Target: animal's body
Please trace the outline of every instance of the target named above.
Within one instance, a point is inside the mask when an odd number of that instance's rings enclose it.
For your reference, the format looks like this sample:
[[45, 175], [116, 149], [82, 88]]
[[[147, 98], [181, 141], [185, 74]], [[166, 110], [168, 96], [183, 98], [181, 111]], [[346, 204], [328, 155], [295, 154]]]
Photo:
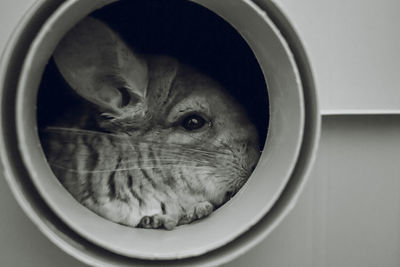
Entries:
[[115, 222], [135, 227], [171, 229], [180, 224], [185, 224], [208, 215], [237, 192], [249, 177], [258, 160], [260, 152], [257, 130], [247, 116], [245, 111], [223, 87], [209, 77], [171, 57], [158, 55], [138, 55], [109, 27], [98, 20], [86, 18], [67, 34], [56, 49], [54, 56], [57, 67], [68, 84], [86, 103], [80, 110], [70, 111], [76, 115], [62, 118], [42, 131], [42, 140], [49, 163], [59, 180], [78, 201], [96, 213]]

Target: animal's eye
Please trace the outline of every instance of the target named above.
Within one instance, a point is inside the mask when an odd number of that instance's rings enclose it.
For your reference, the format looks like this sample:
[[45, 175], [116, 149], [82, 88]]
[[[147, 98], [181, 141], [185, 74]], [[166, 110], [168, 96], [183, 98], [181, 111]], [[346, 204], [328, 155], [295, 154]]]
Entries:
[[197, 130], [201, 128], [206, 124], [206, 120], [200, 116], [195, 114], [193, 114], [184, 118], [181, 124], [186, 130], [191, 131]]

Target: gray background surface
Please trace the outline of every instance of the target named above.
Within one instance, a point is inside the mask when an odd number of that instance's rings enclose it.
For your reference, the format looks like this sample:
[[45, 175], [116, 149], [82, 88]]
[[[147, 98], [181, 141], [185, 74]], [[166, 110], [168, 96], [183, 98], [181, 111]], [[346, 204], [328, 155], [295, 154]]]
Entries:
[[[318, 158], [307, 186], [295, 208], [273, 232], [266, 240], [247, 253], [225, 266], [382, 266], [400, 266], [400, 194], [400, 166], [399, 162], [400, 148], [400, 116], [334, 116], [324, 118], [322, 134]], [[15, 201], [4, 180], [0, 178], [0, 237], [1, 243], [0, 266], [83, 266], [85, 266], [64, 253], [45, 238], [23, 213]]]
[[[400, 266], [400, 163], [400, 116], [386, 115], [369, 116], [324, 116], [323, 127], [318, 157], [309, 181], [295, 209], [267, 239], [250, 251], [226, 266]], [[344, 113], [356, 110], [360, 113], [383, 113], [392, 112], [400, 114], [400, 87], [398, 83], [400, 35], [398, 29], [400, 17], [396, 16], [400, 7], [400, 1], [394, 0], [373, 1], [359, 0], [336, 1], [320, 0], [278, 0], [277, 2], [296, 28], [308, 52], [314, 71], [322, 109], [324, 113]], [[64, 253], [44, 237], [23, 213], [12, 196], [4, 179], [0, 176], [0, 266], [84, 266]], [[5, 43], [22, 14], [27, 10], [34, 0], [0, 0], [0, 51], [4, 49]]]

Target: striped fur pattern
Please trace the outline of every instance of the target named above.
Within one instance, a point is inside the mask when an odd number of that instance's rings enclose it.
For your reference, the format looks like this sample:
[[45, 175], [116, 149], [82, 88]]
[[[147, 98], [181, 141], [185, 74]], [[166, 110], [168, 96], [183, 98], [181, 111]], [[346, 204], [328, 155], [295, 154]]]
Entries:
[[58, 68], [71, 87], [88, 105], [80, 110], [70, 110], [68, 118], [74, 118], [73, 122], [61, 120], [41, 130], [43, 147], [53, 172], [76, 200], [101, 216], [118, 223], [134, 227], [174, 229], [177, 225], [186, 224], [209, 215], [213, 210], [228, 201], [245, 183], [255, 166], [260, 155], [257, 131], [242, 108], [217, 82], [170, 57], [154, 55], [136, 55], [117, 34], [101, 22], [88, 18], [82, 22], [65, 37], [55, 52], [55, 60]]

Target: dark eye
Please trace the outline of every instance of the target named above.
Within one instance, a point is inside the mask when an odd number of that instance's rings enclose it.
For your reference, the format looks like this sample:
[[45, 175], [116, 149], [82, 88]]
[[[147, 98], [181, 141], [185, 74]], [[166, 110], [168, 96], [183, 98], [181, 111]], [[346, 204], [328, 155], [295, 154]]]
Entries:
[[206, 120], [200, 116], [195, 114], [193, 114], [184, 118], [181, 124], [186, 130], [191, 131], [197, 130], [201, 128], [206, 124]]

